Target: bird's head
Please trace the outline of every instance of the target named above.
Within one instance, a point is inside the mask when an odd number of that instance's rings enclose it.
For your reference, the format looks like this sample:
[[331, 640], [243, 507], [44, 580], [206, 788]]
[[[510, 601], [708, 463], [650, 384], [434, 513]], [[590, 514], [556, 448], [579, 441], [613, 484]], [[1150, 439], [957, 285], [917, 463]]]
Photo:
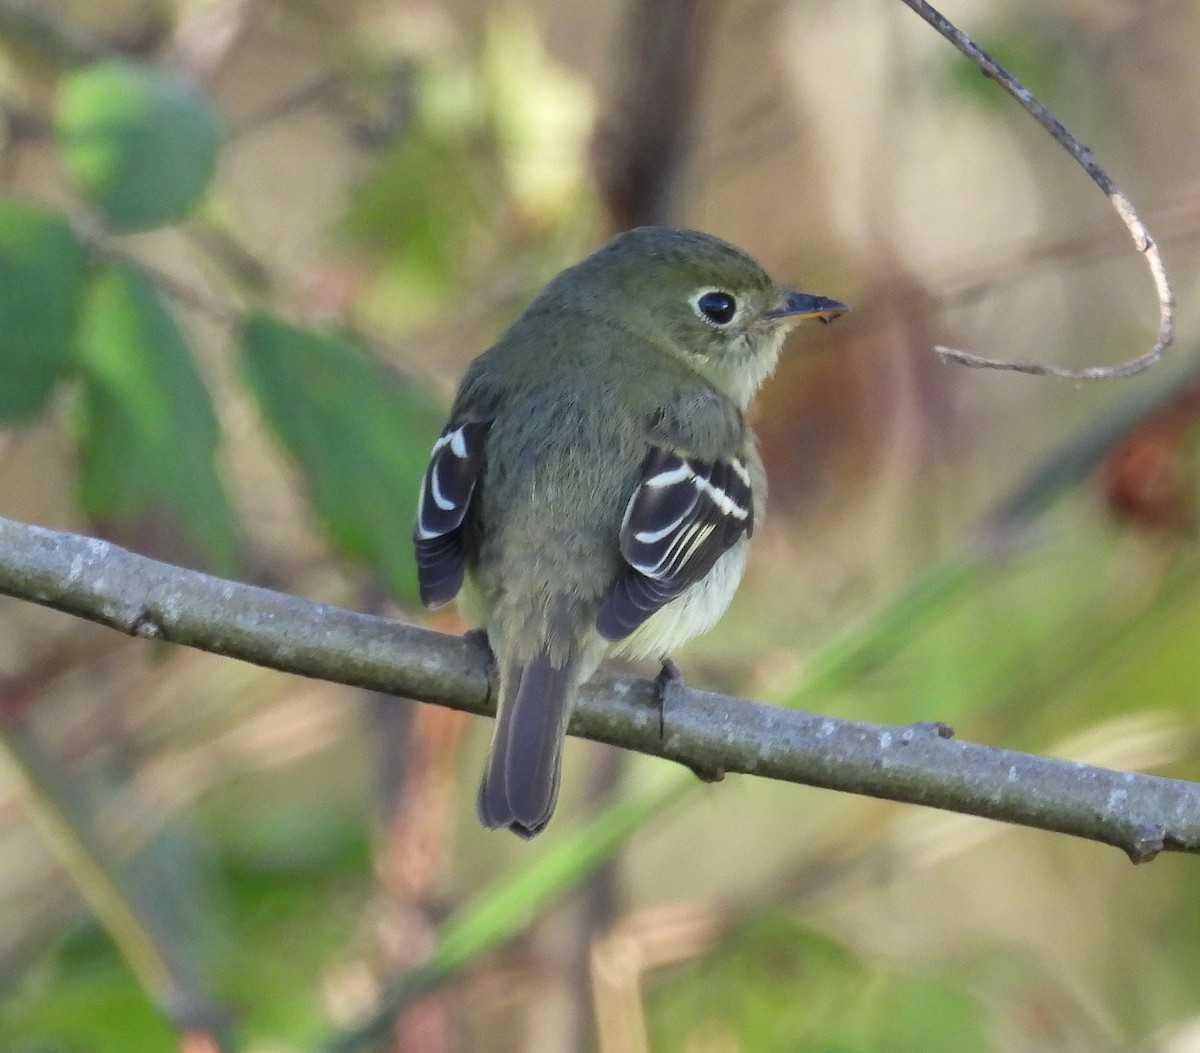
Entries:
[[588, 288], [605, 301], [604, 309], [617, 317], [627, 316], [632, 326], [652, 339], [656, 346], [680, 359], [744, 407], [774, 369], [788, 329], [807, 317], [827, 321], [849, 310], [844, 304], [828, 298], [795, 291], [776, 282], [753, 258], [727, 242], [706, 233], [662, 227], [642, 227], [622, 233], [574, 270], [588, 271]]

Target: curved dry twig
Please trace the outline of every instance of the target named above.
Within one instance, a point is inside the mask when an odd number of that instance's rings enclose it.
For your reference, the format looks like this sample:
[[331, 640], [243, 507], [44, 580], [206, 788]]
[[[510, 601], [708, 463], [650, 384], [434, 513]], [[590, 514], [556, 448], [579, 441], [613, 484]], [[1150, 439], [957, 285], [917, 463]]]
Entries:
[[1135, 247], [1145, 258], [1155, 287], [1159, 311], [1159, 328], [1154, 345], [1142, 355], [1118, 365], [1105, 367], [1068, 368], [1022, 360], [995, 359], [944, 346], [934, 348], [945, 360], [972, 367], [995, 369], [1076, 380], [1104, 380], [1125, 378], [1144, 371], [1159, 361], [1174, 337], [1174, 297], [1159, 248], [1129, 199], [1110, 178], [1089, 149], [1083, 144], [1007, 70], [925, 0], [902, 0], [1007, 92], [1065, 148], [1106, 195], [1132, 237]]
[[[1120, 847], [1138, 863], [1166, 849], [1200, 853], [1200, 784], [1020, 753], [952, 739], [943, 725], [888, 726], [836, 719], [687, 688], [666, 715], [665, 733], [651, 681], [603, 671], [584, 688], [570, 727], [571, 733], [672, 760], [703, 773], [739, 772], [945, 809], [1078, 836]], [[414, 698], [480, 714], [490, 714], [486, 655], [473, 643], [395, 621], [357, 613], [176, 567], [132, 553], [107, 542], [0, 519], [0, 591], [146, 638], [167, 640], [285, 671]]]

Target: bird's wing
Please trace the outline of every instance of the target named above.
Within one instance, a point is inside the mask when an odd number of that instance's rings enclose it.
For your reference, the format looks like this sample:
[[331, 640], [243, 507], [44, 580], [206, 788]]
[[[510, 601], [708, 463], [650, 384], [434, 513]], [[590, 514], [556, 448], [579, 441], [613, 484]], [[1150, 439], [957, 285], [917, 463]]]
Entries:
[[613, 641], [627, 637], [659, 609], [706, 575], [724, 552], [753, 530], [753, 505], [750, 476], [743, 458], [737, 456], [705, 461], [659, 446], [652, 446], [643, 466], [640, 480], [627, 506], [620, 532], [619, 544], [625, 567], [601, 608], [596, 625], [601, 635]]
[[465, 570], [466, 553], [463, 525], [483, 464], [487, 435], [492, 421], [452, 420], [434, 444], [420, 492], [414, 538], [420, 597], [427, 607], [438, 607], [452, 600], [461, 587]]

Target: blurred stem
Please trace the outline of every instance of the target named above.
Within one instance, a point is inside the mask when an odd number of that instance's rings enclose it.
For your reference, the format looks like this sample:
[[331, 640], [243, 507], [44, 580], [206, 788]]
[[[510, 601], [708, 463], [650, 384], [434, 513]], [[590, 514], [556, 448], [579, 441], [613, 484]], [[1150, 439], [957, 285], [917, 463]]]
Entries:
[[114, 857], [92, 829], [90, 816], [55, 762], [48, 756], [25, 723], [19, 720], [0, 722], [0, 741], [6, 750], [30, 803], [30, 815], [91, 909], [156, 1005], [184, 1033], [204, 1033], [219, 1050], [232, 1050], [224, 1013], [197, 988], [187, 969], [174, 959], [167, 940], [155, 928], [144, 905], [140, 904]]
[[960, 555], [936, 564], [911, 586], [898, 593], [887, 605], [873, 614], [867, 623], [825, 645], [806, 665], [800, 685], [786, 696], [785, 704], [794, 708], [814, 708], [814, 704], [842, 689], [855, 679], [903, 650], [933, 618], [945, 612], [959, 599], [969, 594], [981, 571], [979, 559]]
[[690, 790], [695, 781], [690, 772], [675, 768], [660, 772], [654, 782], [627, 795], [595, 819], [581, 825], [539, 856], [473, 899], [444, 922], [432, 954], [426, 963], [404, 975], [383, 997], [370, 1018], [353, 1031], [332, 1038], [327, 1046], [329, 1053], [346, 1053], [382, 1041], [398, 1013], [408, 1004], [517, 935], [543, 910], [612, 858], [630, 836], [664, 812]]
[[679, 192], [691, 143], [695, 103], [706, 66], [711, 34], [720, 6], [720, 0], [640, 0], [628, 6], [622, 44], [615, 51], [619, 75], [614, 84], [607, 112], [599, 123], [593, 154], [596, 179], [612, 228], [617, 231], [645, 224], [666, 224], [679, 220]]
[[273, 289], [273, 281], [269, 267], [259, 260], [230, 227], [219, 220], [215, 209], [210, 207], [203, 215], [184, 228], [185, 236], [217, 266], [225, 277], [234, 285], [240, 297], [255, 302], [269, 297]]
[[24, 2], [17, 0], [0, 0], [0, 35], [8, 38], [35, 51], [42, 57], [62, 66], [77, 66], [111, 56], [111, 49], [73, 24], [61, 9], [54, 13], [47, 13], [45, 4]]

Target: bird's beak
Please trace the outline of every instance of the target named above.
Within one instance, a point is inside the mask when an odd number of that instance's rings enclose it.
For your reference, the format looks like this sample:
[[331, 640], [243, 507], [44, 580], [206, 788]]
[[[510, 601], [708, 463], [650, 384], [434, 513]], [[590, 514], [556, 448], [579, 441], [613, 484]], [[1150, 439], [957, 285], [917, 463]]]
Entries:
[[848, 306], [834, 299], [795, 291], [786, 291], [779, 307], [766, 313], [765, 317], [772, 319], [786, 319], [798, 321], [807, 318], [817, 318], [826, 323], [851, 310]]

